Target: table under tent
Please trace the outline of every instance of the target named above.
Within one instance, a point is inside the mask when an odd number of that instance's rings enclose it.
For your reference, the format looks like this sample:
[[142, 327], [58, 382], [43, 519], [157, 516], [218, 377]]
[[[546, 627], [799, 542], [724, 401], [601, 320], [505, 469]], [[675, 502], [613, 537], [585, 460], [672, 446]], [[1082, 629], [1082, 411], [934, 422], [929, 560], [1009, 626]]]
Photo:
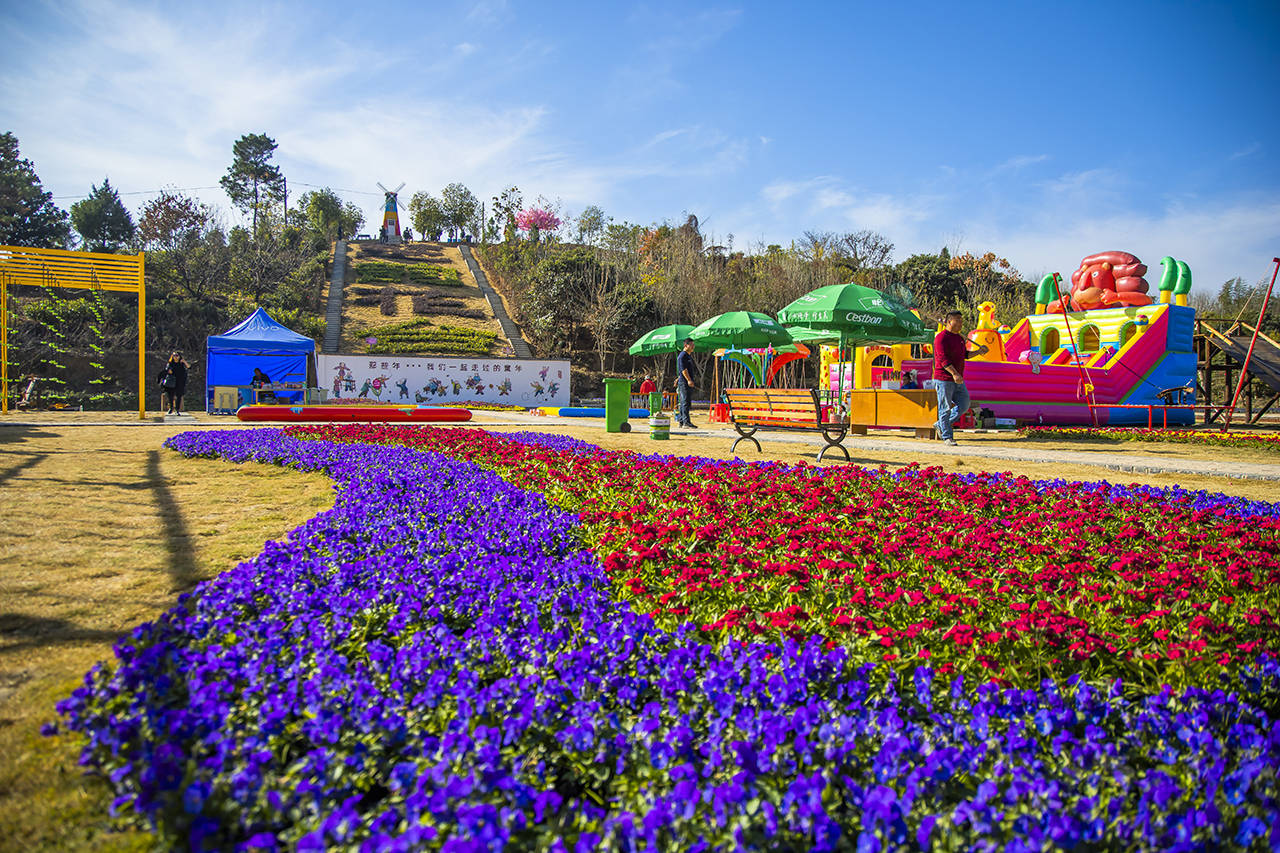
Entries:
[[207, 341], [206, 412], [227, 411], [232, 414], [239, 406], [254, 402], [254, 390], [251, 386], [255, 368], [259, 368], [272, 380], [275, 398], [280, 401], [305, 402], [310, 377], [315, 375], [315, 341], [282, 325], [269, 316], [261, 307], [239, 324], [221, 335], [210, 336]]

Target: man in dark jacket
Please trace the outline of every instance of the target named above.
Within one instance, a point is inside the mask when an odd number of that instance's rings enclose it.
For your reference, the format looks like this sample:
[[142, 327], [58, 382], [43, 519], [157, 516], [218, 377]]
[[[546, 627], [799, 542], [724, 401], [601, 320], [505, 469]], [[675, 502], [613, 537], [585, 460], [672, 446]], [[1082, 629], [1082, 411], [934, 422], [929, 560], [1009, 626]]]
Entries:
[[686, 338], [682, 351], [677, 355], [676, 366], [676, 385], [678, 402], [677, 417], [677, 423], [687, 428], [695, 428], [690, 416], [690, 412], [692, 388], [696, 371], [692, 355], [696, 343], [690, 338]]

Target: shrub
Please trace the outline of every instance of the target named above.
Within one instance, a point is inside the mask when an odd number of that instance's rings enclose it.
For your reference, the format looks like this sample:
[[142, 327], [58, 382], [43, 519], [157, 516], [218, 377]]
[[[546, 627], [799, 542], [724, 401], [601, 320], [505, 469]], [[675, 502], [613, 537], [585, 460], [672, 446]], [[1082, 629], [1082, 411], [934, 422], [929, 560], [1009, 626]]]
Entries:
[[417, 283], [430, 284], [451, 287], [464, 285], [460, 274], [456, 269], [429, 264], [414, 264], [408, 268], [410, 281]]
[[398, 283], [404, 280], [405, 265], [393, 262], [373, 260], [356, 262], [355, 267], [358, 282], [393, 282]]
[[484, 330], [452, 326], [433, 326], [427, 318], [420, 318], [403, 323], [368, 329], [360, 333], [359, 338], [375, 338], [375, 343], [370, 345], [367, 351], [371, 353], [381, 353], [455, 355], [490, 355], [498, 337], [495, 333]]
[[396, 290], [392, 285], [388, 285], [382, 289], [380, 296], [380, 309], [382, 314], [388, 316], [394, 316], [397, 310], [396, 305]]
[[417, 294], [412, 297], [412, 309], [414, 314], [425, 315], [444, 315], [476, 319], [486, 319], [488, 314], [481, 310], [466, 307], [462, 300], [433, 298], [430, 294]]
[[460, 273], [455, 269], [427, 263], [408, 264], [377, 260], [359, 262], [355, 264], [357, 281], [365, 283], [372, 282], [427, 284], [449, 287], [463, 286], [463, 282]]

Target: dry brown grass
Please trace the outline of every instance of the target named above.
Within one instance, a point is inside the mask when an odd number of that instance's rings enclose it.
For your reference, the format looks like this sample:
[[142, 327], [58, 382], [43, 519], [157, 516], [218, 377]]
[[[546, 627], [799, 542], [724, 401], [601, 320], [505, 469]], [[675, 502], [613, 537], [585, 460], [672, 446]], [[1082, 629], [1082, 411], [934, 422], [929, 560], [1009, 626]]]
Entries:
[[353, 288], [373, 286], [356, 282], [355, 263], [360, 260], [380, 259], [412, 263], [429, 263], [458, 270], [463, 283], [461, 287], [397, 286], [401, 290], [434, 294], [463, 300], [463, 307], [483, 311], [487, 319], [476, 319], [442, 314], [432, 319], [431, 325], [480, 329], [497, 334], [500, 342], [505, 342], [505, 336], [458, 248], [437, 243], [415, 243], [392, 247], [379, 244], [351, 243], [348, 248], [344, 293], [340, 350], [346, 353], [364, 353], [367, 349], [363, 332], [370, 328], [409, 321], [421, 315], [413, 315], [411, 294], [396, 296], [397, 313], [393, 316], [382, 315], [379, 305], [355, 305]]
[[332, 504], [332, 486], [326, 477], [269, 467], [184, 458], [161, 447], [163, 440], [181, 429], [148, 423], [98, 427], [71, 425], [102, 414], [84, 413], [60, 426], [12, 427], [13, 415], [0, 418], [0, 627], [0, 850], [142, 850], [152, 842], [146, 834], [109, 832], [107, 786], [79, 772], [77, 737], [41, 738], [39, 726], [54, 719], [54, 703], [71, 692], [94, 663], [110, 658], [113, 641], [138, 623], [155, 619], [185, 591], [261, 551], [264, 540], [281, 535]]

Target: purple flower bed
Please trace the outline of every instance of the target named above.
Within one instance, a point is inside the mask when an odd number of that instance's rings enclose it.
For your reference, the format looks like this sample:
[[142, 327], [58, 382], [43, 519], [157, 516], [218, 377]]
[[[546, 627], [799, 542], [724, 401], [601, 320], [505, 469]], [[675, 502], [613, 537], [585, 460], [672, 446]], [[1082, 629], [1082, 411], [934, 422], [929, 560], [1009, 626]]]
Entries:
[[1120, 847], [1167, 849], [1280, 844], [1280, 662], [1267, 658], [1221, 689], [1130, 695], [1121, 684], [1091, 685], [1078, 680], [1022, 691], [942, 679], [923, 666], [900, 683], [891, 671], [853, 664], [841, 648], [811, 643], [707, 645], [690, 631], [667, 633], [614, 600], [600, 565], [577, 541], [574, 518], [472, 464], [408, 449], [294, 440], [275, 430], [187, 433], [167, 443], [180, 453], [325, 471], [337, 482], [337, 504], [256, 557], [181, 598], [176, 608], [117, 643], [114, 665], [96, 668], [59, 708], [65, 727], [88, 736], [82, 762], [107, 776], [118, 793], [116, 808], [150, 823], [168, 848], [256, 850], [567, 849], [822, 849]]

